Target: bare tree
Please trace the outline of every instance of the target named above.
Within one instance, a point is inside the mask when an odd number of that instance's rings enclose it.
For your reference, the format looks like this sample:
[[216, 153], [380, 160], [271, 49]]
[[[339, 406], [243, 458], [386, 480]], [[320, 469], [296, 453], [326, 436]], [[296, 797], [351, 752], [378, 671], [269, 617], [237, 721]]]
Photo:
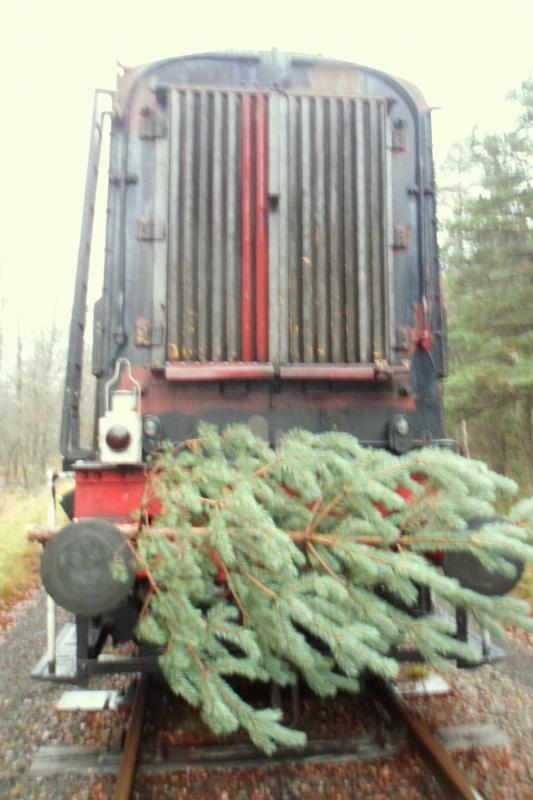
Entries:
[[0, 439], [2, 443], [0, 453], [1, 463], [5, 483], [21, 485], [30, 489], [42, 482], [47, 464], [58, 458], [58, 435], [64, 366], [64, 345], [60, 330], [53, 324], [48, 330], [42, 332], [31, 342], [25, 344], [19, 331], [17, 336], [16, 357], [13, 373], [6, 376], [0, 375]]

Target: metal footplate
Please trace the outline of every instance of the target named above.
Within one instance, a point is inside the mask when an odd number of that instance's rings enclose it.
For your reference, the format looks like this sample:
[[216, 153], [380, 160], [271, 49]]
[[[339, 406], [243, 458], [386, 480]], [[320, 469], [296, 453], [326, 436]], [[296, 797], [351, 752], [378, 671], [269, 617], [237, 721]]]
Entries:
[[155, 673], [159, 671], [158, 658], [153, 655], [142, 655], [127, 656], [110, 653], [101, 653], [95, 658], [78, 658], [78, 644], [76, 622], [70, 622], [63, 626], [55, 641], [55, 662], [50, 662], [47, 653], [42, 657], [32, 671], [31, 678], [61, 683], [72, 683], [79, 684], [91, 676], [109, 674], [143, 672]]
[[77, 648], [76, 625], [73, 621], [64, 625], [57, 636], [55, 643], [55, 662], [51, 662], [46, 652], [31, 672], [31, 677], [37, 679], [69, 683], [75, 683], [79, 681], [79, 677], [77, 673]]

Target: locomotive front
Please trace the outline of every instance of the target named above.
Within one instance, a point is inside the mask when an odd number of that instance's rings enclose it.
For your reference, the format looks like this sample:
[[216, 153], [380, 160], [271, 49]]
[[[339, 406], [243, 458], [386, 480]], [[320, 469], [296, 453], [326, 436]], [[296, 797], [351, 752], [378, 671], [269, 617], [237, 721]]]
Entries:
[[[443, 443], [440, 379], [445, 371], [445, 337], [437, 261], [434, 185], [429, 111], [417, 89], [377, 70], [321, 58], [272, 52], [212, 54], [173, 59], [124, 72], [113, 95], [104, 286], [95, 308], [92, 373], [97, 377], [96, 424], [91, 447], [80, 446], [81, 370], [90, 243], [102, 125], [95, 114], [70, 339], [61, 442], [65, 468], [76, 473], [70, 507], [71, 524], [44, 547], [43, 578], [50, 595], [76, 615], [76, 656], [73, 674], [154, 667], [151, 655], [103, 662], [97, 655], [109, 634], [117, 641], [132, 639], [138, 611], [137, 588], [142, 581], [128, 561], [128, 582], [110, 577], [109, 559], [143, 497], [146, 458], [165, 439], [181, 441], [193, 434], [198, 421], [246, 423], [258, 435], [273, 443], [291, 428], [347, 431], [364, 443], [400, 453], [427, 443]], [[41, 677], [58, 676], [57, 659], [49, 659]]]

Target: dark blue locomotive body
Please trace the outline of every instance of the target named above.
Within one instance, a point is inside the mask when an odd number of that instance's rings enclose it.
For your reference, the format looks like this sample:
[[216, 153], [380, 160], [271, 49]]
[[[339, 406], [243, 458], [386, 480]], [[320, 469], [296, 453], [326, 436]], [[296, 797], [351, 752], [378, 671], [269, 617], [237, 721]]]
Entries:
[[[99, 415], [104, 414], [104, 383], [112, 375], [117, 357], [127, 357], [142, 385], [142, 411], [160, 418], [160, 435], [180, 440], [191, 434], [198, 419], [249, 422], [272, 441], [290, 427], [346, 430], [368, 443], [399, 449], [443, 438], [440, 381], [445, 369], [444, 330], [437, 259], [430, 112], [415, 88], [377, 71], [342, 62], [273, 52], [262, 54], [211, 54], [174, 59], [127, 72], [118, 83], [112, 123], [105, 277], [102, 298], [96, 309], [93, 370], [99, 381]], [[80, 452], [78, 425], [80, 326], [84, 303], [82, 284], [75, 305], [62, 441], [65, 462], [99, 454], [96, 437], [92, 453]]]
[[[67, 370], [61, 444], [65, 468], [75, 472], [76, 484], [68, 512], [78, 521], [46, 545], [44, 574], [47, 590], [76, 616], [76, 656], [72, 674], [154, 667], [152, 656], [102, 663], [97, 657], [109, 633], [117, 641], [132, 638], [137, 616], [139, 576], [132, 575], [122, 592], [109, 584], [108, 551], [117, 526], [127, 526], [142, 499], [147, 457], [163, 439], [182, 440], [193, 434], [198, 421], [245, 423], [273, 444], [290, 428], [349, 431], [364, 443], [400, 452], [429, 443], [444, 443], [440, 381], [445, 372], [445, 326], [439, 285], [430, 112], [419, 92], [411, 85], [373, 69], [321, 58], [272, 52], [208, 54], [172, 59], [124, 72], [113, 95], [104, 286], [95, 308], [92, 370], [97, 379], [94, 435], [87, 447], [80, 440], [81, 375], [90, 247], [102, 125], [96, 112], [92, 133]], [[87, 579], [80, 555], [91, 542], [93, 567], [100, 557], [102, 578]], [[52, 643], [40, 676], [58, 677]], [[420, 596], [420, 612], [429, 611], [429, 598]]]

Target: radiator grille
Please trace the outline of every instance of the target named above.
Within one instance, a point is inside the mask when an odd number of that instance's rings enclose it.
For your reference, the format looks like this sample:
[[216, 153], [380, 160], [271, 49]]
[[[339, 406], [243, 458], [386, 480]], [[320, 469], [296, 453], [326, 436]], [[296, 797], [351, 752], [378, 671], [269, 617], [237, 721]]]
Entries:
[[[258, 197], [264, 159], [261, 153], [262, 141], [266, 142], [267, 102], [264, 95], [187, 89], [170, 91], [169, 116], [170, 147], [169, 196], [169, 231], [167, 337], [169, 357], [175, 361], [267, 360], [266, 348], [257, 332], [259, 326], [266, 326], [267, 309], [258, 303], [257, 282], [266, 279], [266, 263], [262, 268], [258, 236], [266, 223], [266, 200]], [[262, 215], [262, 225], [258, 223], [258, 215]], [[266, 196], [266, 183], [262, 188]]]
[[169, 144], [167, 346], [171, 361], [271, 361], [275, 363], [364, 363], [389, 356], [390, 322], [388, 153], [386, 101], [380, 98], [345, 98], [173, 88], [168, 95]]
[[286, 264], [280, 262], [282, 287], [286, 270], [288, 329], [287, 361], [292, 362], [366, 362], [388, 356], [389, 296], [388, 262], [389, 258], [386, 121], [386, 103], [379, 98], [359, 99], [290, 96], [284, 100], [280, 120], [286, 120], [286, 128], [280, 134], [287, 137], [286, 166], [288, 200], [285, 207], [288, 242]]

